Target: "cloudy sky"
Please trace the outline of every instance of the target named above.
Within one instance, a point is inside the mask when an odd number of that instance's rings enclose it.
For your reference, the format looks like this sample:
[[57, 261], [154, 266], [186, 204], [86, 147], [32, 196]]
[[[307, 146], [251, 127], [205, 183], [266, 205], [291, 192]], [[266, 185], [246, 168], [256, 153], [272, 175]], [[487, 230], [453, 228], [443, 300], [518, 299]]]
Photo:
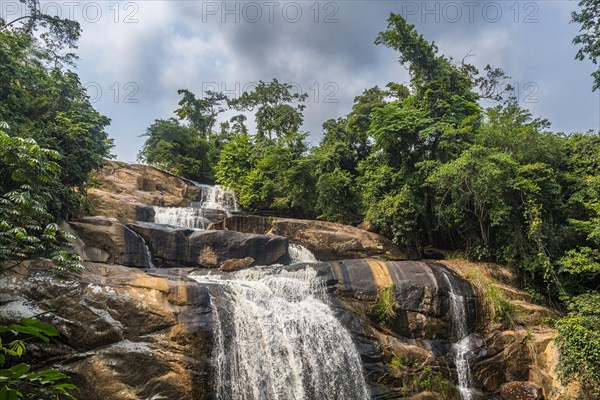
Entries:
[[[113, 120], [108, 130], [116, 145], [114, 152], [120, 160], [134, 161], [143, 141], [139, 136], [155, 119], [171, 117], [178, 101], [177, 89], [186, 88], [200, 95], [205, 89], [220, 90], [233, 97], [260, 80], [268, 81], [273, 78], [292, 83], [300, 90], [309, 94], [303, 130], [311, 132], [311, 141], [316, 145], [321, 135], [321, 124], [327, 119], [344, 115], [350, 110], [353, 98], [369, 87], [408, 80], [408, 73], [397, 61], [398, 56], [394, 50], [372, 44], [377, 33], [385, 29], [390, 12], [403, 14], [429, 40], [435, 40], [443, 54], [459, 59], [470, 53], [469, 61], [480, 67], [490, 64], [504, 69], [511, 77], [519, 101], [535, 115], [550, 119], [554, 131], [567, 132], [600, 129], [600, 94], [591, 92], [593, 63], [574, 61], [576, 48], [571, 42], [579, 27], [570, 23], [570, 13], [578, 7], [576, 1], [366, 1], [362, 0], [348, 1], [193, 1], [153, 0], [131, 1], [87, 1], [63, 0], [43, 3], [49, 12], [52, 7], [65, 16], [71, 15], [82, 23], [83, 35], [80, 43], [78, 72], [98, 110]], [[2, 13], [8, 17], [16, 0], [0, 0]]]

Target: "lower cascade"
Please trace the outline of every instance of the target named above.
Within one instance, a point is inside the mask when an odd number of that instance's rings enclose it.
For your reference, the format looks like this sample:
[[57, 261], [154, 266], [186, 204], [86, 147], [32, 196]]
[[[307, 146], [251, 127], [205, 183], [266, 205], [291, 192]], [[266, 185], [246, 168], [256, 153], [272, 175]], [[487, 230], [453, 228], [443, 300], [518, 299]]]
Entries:
[[454, 345], [456, 370], [458, 379], [458, 389], [462, 400], [476, 400], [473, 388], [473, 381], [469, 364], [470, 341], [469, 330], [467, 324], [467, 317], [466, 304], [464, 296], [457, 294], [451, 280], [447, 275], [447, 272], [444, 272], [444, 277], [449, 286], [449, 298], [451, 307], [453, 326], [457, 337], [457, 341]]
[[216, 284], [222, 294], [211, 299], [214, 316], [214, 376], [216, 398], [220, 400], [368, 400], [369, 394], [363, 375], [361, 360], [349, 333], [337, 319], [329, 305], [323, 283], [310, 268], [292, 272], [283, 270], [279, 267], [262, 268], [241, 271], [225, 278], [213, 277], [209, 275], [195, 277], [199, 282]]

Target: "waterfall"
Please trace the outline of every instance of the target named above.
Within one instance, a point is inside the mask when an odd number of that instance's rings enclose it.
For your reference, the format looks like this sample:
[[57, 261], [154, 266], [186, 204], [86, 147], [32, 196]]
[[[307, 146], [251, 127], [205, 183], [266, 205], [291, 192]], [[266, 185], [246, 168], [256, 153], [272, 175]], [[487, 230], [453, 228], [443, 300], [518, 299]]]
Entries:
[[154, 206], [155, 215], [154, 218], [154, 223], [173, 225], [194, 229], [206, 229], [209, 222], [205, 215], [207, 211], [203, 208], [197, 207], [164, 207]]
[[155, 223], [174, 225], [194, 229], [206, 229], [209, 223], [220, 219], [225, 215], [230, 216], [232, 212], [239, 211], [239, 206], [236, 197], [234, 193], [218, 185], [207, 185], [197, 184], [199, 191], [199, 200], [192, 203], [190, 207], [164, 207], [154, 206], [155, 215], [154, 220]]
[[446, 271], [442, 270], [445, 279], [449, 287], [449, 298], [451, 307], [453, 327], [458, 340], [453, 346], [455, 353], [455, 362], [458, 379], [458, 388], [462, 400], [474, 400], [473, 382], [469, 362], [470, 343], [469, 330], [467, 324], [467, 313], [465, 297], [456, 292], [451, 280]]
[[153, 257], [148, 245], [144, 238], [140, 235], [138, 235], [143, 244], [144, 249], [144, 253], [145, 265], [149, 268], [155, 268], [154, 262], [153, 261]]
[[121, 262], [125, 265], [127, 265], [148, 268], [154, 268], [153, 257], [147, 243], [143, 237], [125, 225], [125, 255]]
[[199, 202], [194, 202], [192, 206], [201, 208], [225, 211], [229, 216], [231, 212], [240, 211], [236, 196], [234, 192], [225, 189], [219, 185], [205, 185], [200, 184], [196, 185], [201, 189], [201, 198]]
[[335, 400], [339, 399], [368, 400], [369, 394], [362, 372], [361, 360], [349, 333], [336, 318], [328, 304], [324, 284], [317, 276], [316, 271], [309, 269], [289, 272], [276, 267], [262, 267], [238, 272], [223, 279], [206, 276], [195, 276], [199, 282], [217, 284], [222, 293], [212, 299], [212, 303], [215, 327], [214, 348], [215, 393], [218, 400]]
[[290, 243], [288, 248], [288, 252], [290, 263], [291, 264], [306, 262], [318, 262], [318, 261], [311, 251], [305, 247], [299, 244], [294, 243]]

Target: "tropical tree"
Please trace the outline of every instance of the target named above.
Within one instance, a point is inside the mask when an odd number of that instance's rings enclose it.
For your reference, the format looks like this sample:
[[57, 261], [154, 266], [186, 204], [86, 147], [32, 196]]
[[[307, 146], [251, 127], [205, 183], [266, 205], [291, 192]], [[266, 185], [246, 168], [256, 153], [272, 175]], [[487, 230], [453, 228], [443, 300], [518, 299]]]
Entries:
[[79, 193], [84, 192], [90, 172], [102, 165], [104, 158], [109, 157], [112, 143], [104, 129], [109, 122], [108, 118], [100, 114], [92, 107], [85, 90], [75, 73], [54, 65], [48, 66], [44, 61], [50, 50], [39, 48], [35, 37], [9, 29], [0, 32], [0, 117], [11, 126], [10, 135], [35, 139], [40, 146], [57, 151], [62, 156], [56, 161], [60, 167], [59, 182], [53, 189], [49, 210], [53, 215], [66, 218], [79, 207]]
[[[165, 120], [156, 120], [141, 137], [148, 137], [138, 155], [139, 160], [183, 177], [203, 182], [212, 182], [214, 178], [214, 169], [219, 152], [230, 135], [229, 124], [221, 125], [221, 133], [213, 133], [213, 128], [220, 113], [224, 111], [224, 104], [227, 98], [221, 93], [207, 91], [204, 98], [197, 99], [193, 92], [184, 89], [177, 91], [182, 97], [179, 103], [180, 108], [176, 109], [175, 114], [179, 117]], [[236, 129], [244, 121], [238, 116], [233, 119]]]
[[177, 93], [183, 96], [179, 103], [180, 108], [175, 111], [180, 120], [184, 120], [201, 135], [202, 138], [207, 139], [211, 134], [217, 119], [217, 116], [225, 110], [222, 105], [228, 98], [223, 93], [210, 91], [206, 92], [204, 98], [197, 99], [193, 93], [185, 89], [180, 89]]
[[[579, 12], [575, 11], [572, 14], [572, 22], [581, 24], [580, 33], [573, 39], [573, 43], [581, 46], [576, 55], [576, 59], [583, 61], [587, 56], [596, 66], [600, 60], [600, 0], [581, 0], [578, 5], [582, 9]], [[594, 81], [592, 89], [594, 91], [600, 88], [600, 65], [592, 74]]]
[[229, 105], [233, 108], [239, 111], [255, 111], [255, 116], [257, 132], [256, 133], [259, 138], [266, 138], [281, 137], [289, 132], [297, 132], [304, 121], [302, 113], [305, 107], [303, 103], [309, 95], [293, 92], [294, 86], [288, 83], [280, 83], [277, 79], [273, 79], [270, 83], [266, 83], [260, 80], [258, 85], [252, 91], [244, 92], [239, 98], [230, 100]]
[[139, 160], [145, 162], [172, 173], [192, 180], [203, 181], [211, 180], [213, 175], [213, 166], [210, 157], [212, 146], [210, 142], [202, 137], [197, 130], [189, 126], [182, 125], [177, 119], [172, 118], [167, 120], [156, 120], [141, 137], [148, 137], [138, 155]]

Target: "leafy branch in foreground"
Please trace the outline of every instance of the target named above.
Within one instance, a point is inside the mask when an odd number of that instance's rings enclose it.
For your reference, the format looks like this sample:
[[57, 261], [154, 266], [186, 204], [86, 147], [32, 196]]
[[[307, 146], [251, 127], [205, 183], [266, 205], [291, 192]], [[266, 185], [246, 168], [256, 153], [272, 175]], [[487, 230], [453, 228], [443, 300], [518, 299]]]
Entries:
[[51, 262], [61, 272], [79, 272], [82, 267], [80, 256], [69, 254], [65, 249], [70, 235], [59, 227], [48, 210], [49, 204], [52, 200], [50, 189], [58, 184], [59, 167], [56, 161], [59, 157], [57, 152], [40, 147], [33, 139], [11, 137], [0, 130], [0, 272], [19, 266], [22, 262], [36, 258]]
[[[0, 369], [0, 400], [13, 400], [38, 398], [65, 399], [77, 400], [68, 392], [78, 387], [67, 382], [68, 376], [58, 370], [50, 369], [39, 372], [31, 372], [31, 365], [24, 363], [19, 363], [5, 369]], [[26, 318], [22, 318], [18, 323], [14, 323], [7, 326], [0, 326], [0, 367], [4, 366], [7, 357], [20, 357], [26, 352], [26, 341], [37, 338], [48, 344], [51, 338], [59, 335], [58, 331], [52, 326], [37, 320]], [[2, 338], [11, 335], [16, 337], [4, 345]]]

